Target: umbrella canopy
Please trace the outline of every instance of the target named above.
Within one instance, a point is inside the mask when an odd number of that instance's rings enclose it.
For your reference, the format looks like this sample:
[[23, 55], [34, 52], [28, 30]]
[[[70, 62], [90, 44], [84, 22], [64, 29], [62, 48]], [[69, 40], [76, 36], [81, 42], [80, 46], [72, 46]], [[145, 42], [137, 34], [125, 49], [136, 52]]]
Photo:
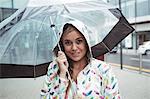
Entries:
[[126, 37], [135, 30], [133, 29], [135, 28], [133, 28], [122, 14], [120, 10], [117, 7], [116, 9], [112, 9], [110, 10], [119, 20], [115, 26], [113, 28], [107, 35], [108, 36], [105, 36], [103, 40], [97, 44], [93, 46], [92, 47], [92, 52], [94, 57], [98, 57], [98, 56], [106, 53], [110, 51], [119, 43]]
[[[77, 20], [81, 21], [88, 27], [90, 39], [92, 50], [94, 57], [104, 54], [109, 51], [115, 46], [130, 33], [134, 30], [123, 16], [119, 10], [107, 4], [101, 0], [54, 0], [30, 0], [27, 6], [24, 11], [22, 11], [20, 16], [20, 20], [16, 22], [13, 26], [2, 33], [1, 32], [0, 41], [1, 48], [0, 53], [0, 64], [12, 64], [27, 65], [36, 66], [40, 64], [49, 63], [53, 58], [53, 49], [56, 45], [58, 41], [58, 36], [62, 26], [67, 22], [71, 20]], [[116, 34], [121, 37], [114, 38]]]

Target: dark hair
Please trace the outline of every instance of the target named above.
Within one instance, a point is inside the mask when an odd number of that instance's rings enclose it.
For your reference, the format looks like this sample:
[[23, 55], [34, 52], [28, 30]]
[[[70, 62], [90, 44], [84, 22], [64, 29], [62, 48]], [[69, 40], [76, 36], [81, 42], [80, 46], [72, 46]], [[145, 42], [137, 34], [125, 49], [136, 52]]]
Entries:
[[[82, 34], [80, 35], [83, 35], [76, 27], [71, 24], [67, 23], [66, 23], [63, 28], [63, 32], [61, 37], [59, 43], [60, 46], [62, 51], [65, 52], [64, 47], [62, 42], [62, 38], [64, 34], [64, 33], [68, 33], [74, 30], [78, 31], [78, 32]], [[73, 68], [72, 60], [66, 55], [69, 66], [68, 67], [69, 72], [71, 75], [72, 78]], [[86, 40], [84, 36], [83, 36], [86, 42], [87, 53], [86, 54], [88, 63], [90, 60], [90, 53], [88, 45]], [[55, 55], [57, 56], [57, 54], [59, 50], [58, 45], [57, 45], [54, 50]]]

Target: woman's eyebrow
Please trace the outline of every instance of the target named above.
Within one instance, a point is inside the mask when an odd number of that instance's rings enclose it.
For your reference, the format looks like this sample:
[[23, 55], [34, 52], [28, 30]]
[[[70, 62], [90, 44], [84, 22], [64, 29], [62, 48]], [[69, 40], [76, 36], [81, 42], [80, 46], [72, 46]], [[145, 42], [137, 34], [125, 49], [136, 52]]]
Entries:
[[82, 37], [77, 37], [79, 38], [75, 38], [78, 39], [85, 39]]
[[69, 39], [65, 39], [64, 41], [71, 41]]

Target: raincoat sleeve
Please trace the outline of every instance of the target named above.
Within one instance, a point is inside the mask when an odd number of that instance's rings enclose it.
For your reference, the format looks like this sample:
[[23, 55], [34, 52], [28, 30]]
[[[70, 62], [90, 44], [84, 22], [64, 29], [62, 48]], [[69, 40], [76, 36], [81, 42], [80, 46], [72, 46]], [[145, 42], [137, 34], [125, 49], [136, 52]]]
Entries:
[[110, 65], [106, 64], [104, 64], [104, 66], [102, 67], [104, 67], [103, 71], [102, 84], [103, 88], [102, 86], [103, 89], [102, 94], [103, 92], [104, 99], [120, 99], [119, 88], [118, 87], [118, 83], [117, 79], [114, 74], [112, 74]]
[[68, 84], [69, 81], [67, 79], [61, 78], [58, 74], [58, 66], [56, 62], [55, 61], [51, 63], [50, 64], [48, 68], [48, 70], [44, 83], [44, 87], [41, 91], [41, 99], [51, 99], [55, 98], [64, 99], [66, 91]]

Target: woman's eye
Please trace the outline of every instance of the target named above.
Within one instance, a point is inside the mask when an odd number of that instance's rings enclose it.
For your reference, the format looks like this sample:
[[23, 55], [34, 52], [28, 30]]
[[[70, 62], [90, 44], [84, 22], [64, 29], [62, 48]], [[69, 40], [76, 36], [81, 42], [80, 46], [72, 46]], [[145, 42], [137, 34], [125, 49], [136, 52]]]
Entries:
[[70, 41], [65, 41], [64, 44], [68, 46], [69, 46], [73, 43]]
[[80, 44], [84, 41], [82, 40], [77, 40], [76, 43], [78, 44]]

